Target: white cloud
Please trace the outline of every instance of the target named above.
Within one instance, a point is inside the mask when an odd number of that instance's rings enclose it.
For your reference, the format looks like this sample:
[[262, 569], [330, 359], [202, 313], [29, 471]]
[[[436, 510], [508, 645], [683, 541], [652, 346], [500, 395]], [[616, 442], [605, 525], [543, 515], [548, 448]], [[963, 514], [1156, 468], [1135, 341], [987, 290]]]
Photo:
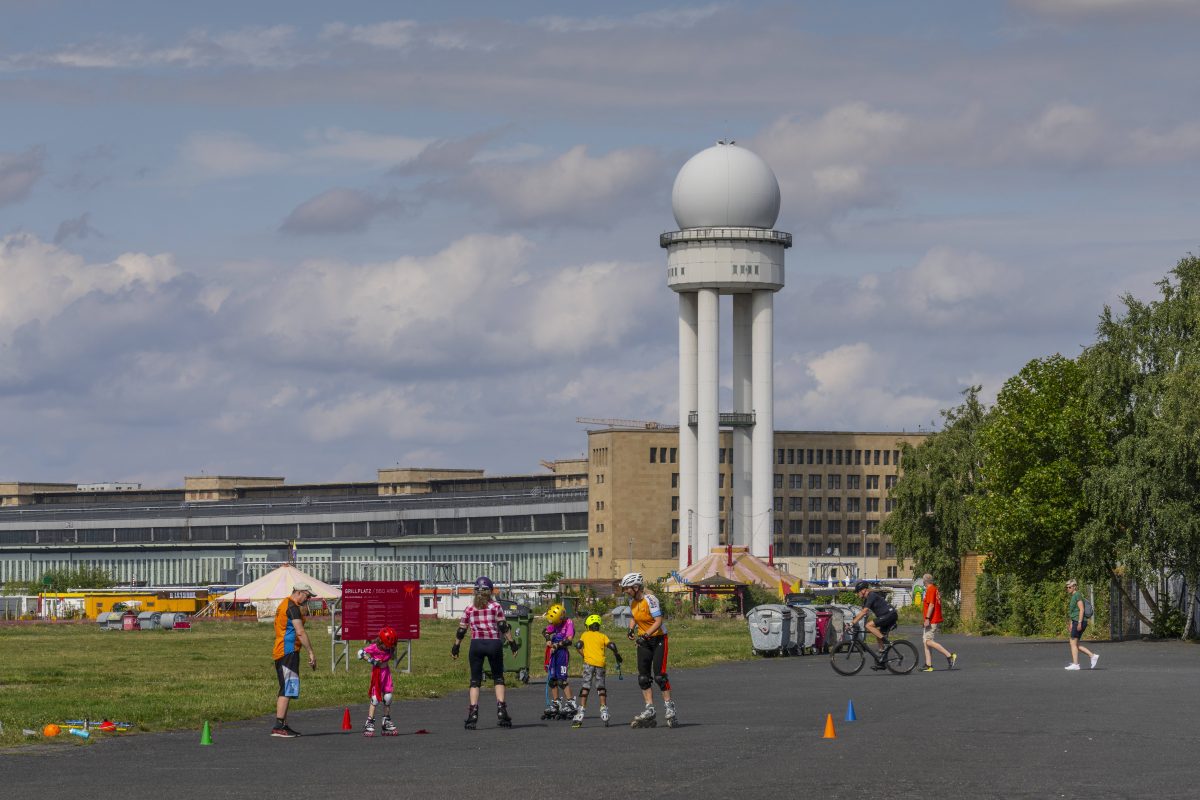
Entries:
[[1200, 10], [1194, 0], [1018, 0], [1019, 4], [1041, 13], [1078, 15], [1097, 14], [1119, 14], [1176, 11], [1195, 13]]
[[325, 26], [320, 36], [325, 39], [334, 39], [384, 49], [402, 49], [407, 47], [413, 42], [418, 30], [417, 22], [410, 20], [393, 20], [367, 25], [352, 26], [342, 23], [333, 23]]
[[201, 179], [214, 179], [236, 177], [278, 171], [288, 166], [293, 161], [287, 154], [262, 146], [243, 134], [232, 132], [204, 132], [191, 134], [182, 145], [182, 157], [185, 165], [194, 176]]
[[643, 12], [627, 17], [582, 17], [548, 16], [532, 20], [533, 24], [554, 33], [587, 33], [625, 28], [638, 28], [659, 29], [663, 28], [684, 29], [692, 27], [714, 16], [722, 10], [724, 6], [717, 4], [711, 4], [703, 7], [662, 9]]
[[416, 158], [434, 140], [427, 138], [416, 138], [396, 135], [328, 128], [323, 130], [309, 132], [306, 137], [310, 143], [303, 157], [363, 162], [383, 167], [395, 165]]

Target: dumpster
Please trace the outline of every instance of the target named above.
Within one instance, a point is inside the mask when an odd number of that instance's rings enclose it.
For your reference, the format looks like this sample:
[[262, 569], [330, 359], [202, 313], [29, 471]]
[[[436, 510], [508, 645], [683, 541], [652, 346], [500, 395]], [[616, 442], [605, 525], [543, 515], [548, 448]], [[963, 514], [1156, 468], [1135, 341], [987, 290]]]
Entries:
[[752, 649], [755, 654], [770, 657], [795, 653], [798, 645], [795, 639], [795, 630], [793, 622], [793, 609], [780, 604], [763, 604], [752, 609], [747, 616], [751, 638]]
[[152, 612], [147, 611], [137, 614], [137, 626], [139, 630], [152, 630], [156, 628], [159, 616], [159, 612]]
[[115, 616], [119, 619], [121, 613], [103, 612], [96, 617], [96, 622], [100, 630], [110, 630], [109, 619], [111, 616]]
[[159, 627], [165, 630], [186, 629], [191, 627], [189, 619], [187, 614], [183, 612], [162, 612], [159, 618], [158, 623]]
[[503, 651], [505, 672], [513, 672], [520, 683], [528, 683], [530, 676], [530, 652], [531, 642], [530, 635], [532, 616], [532, 608], [509, 599], [500, 599], [500, 603], [504, 611], [508, 623], [512, 626], [514, 635], [519, 647], [515, 654], [505, 646]]
[[130, 630], [138, 630], [138, 616], [130, 612], [126, 612], [121, 615], [121, 630], [129, 631]]
[[796, 643], [796, 655], [815, 652], [817, 635], [817, 610], [809, 606], [791, 606], [793, 618], [794, 639]]
[[632, 612], [630, 606], [615, 606], [611, 612], [614, 626], [624, 632], [629, 628], [632, 623]]
[[813, 647], [814, 652], [824, 654], [829, 652], [837, 637], [833, 627], [833, 613], [828, 610], [816, 610], [816, 624], [815, 639]]

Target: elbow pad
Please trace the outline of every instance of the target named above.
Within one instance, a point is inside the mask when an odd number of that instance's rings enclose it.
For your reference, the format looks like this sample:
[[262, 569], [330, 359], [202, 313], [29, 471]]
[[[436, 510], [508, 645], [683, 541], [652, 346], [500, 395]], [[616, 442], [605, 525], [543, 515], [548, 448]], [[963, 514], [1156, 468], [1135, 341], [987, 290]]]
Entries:
[[511, 626], [505, 621], [498, 623], [497, 628], [500, 634], [505, 634], [511, 630]]
[[466, 634], [466, 628], [459, 627], [456, 632], [455, 636], [457, 640], [461, 642], [464, 638]]

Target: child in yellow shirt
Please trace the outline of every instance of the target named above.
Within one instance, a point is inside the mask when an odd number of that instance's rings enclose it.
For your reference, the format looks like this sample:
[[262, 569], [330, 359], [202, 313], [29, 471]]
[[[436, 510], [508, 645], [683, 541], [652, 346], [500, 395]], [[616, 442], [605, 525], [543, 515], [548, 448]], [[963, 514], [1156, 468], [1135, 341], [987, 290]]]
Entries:
[[616, 647], [606, 635], [599, 631], [603, 619], [597, 614], [592, 614], [585, 619], [586, 631], [579, 636], [575, 647], [580, 650], [583, 660], [581, 683], [579, 694], [579, 707], [573, 718], [572, 727], [581, 727], [585, 714], [587, 700], [591, 687], [595, 685], [601, 704], [600, 715], [605, 726], [609, 725], [609, 714], [606, 702], [606, 649], [612, 649], [619, 670], [623, 660]]

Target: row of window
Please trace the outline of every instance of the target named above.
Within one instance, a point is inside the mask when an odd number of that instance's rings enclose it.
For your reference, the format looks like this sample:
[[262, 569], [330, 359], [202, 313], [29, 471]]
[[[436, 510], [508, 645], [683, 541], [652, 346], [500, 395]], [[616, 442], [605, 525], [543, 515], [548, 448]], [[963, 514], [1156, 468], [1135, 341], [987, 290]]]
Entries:
[[[789, 497], [788, 502], [788, 511], [792, 513], [806, 511], [810, 513], [831, 512], [840, 514], [843, 510], [843, 501], [846, 513], [880, 513], [880, 498], [836, 497], [807, 497], [807, 509], [803, 508], [805, 497]], [[774, 496], [773, 511], [781, 514], [784, 510], [784, 497]], [[890, 513], [894, 510], [896, 501], [891, 498], [885, 498], [883, 508], [886, 513]], [[671, 499], [671, 512], [679, 512], [679, 496], [673, 495]], [[726, 511], [726, 496], [720, 495], [718, 499], [718, 511]], [[598, 503], [598, 510], [603, 506]]]
[[[809, 474], [808, 479], [808, 490], [843, 490], [843, 476], [839, 474]], [[861, 490], [864, 486], [868, 490], [878, 490], [880, 486], [880, 475], [845, 475], [845, 490]], [[804, 474], [789, 474], [788, 479], [788, 488], [795, 491], [804, 490]], [[773, 477], [774, 490], [784, 489], [784, 475], [776, 472]], [[884, 488], [891, 489], [896, 486], [898, 475], [885, 475], [884, 480]], [[671, 488], [679, 488], [679, 473], [672, 473]], [[718, 488], [725, 488], [726, 473], [718, 473]], [[732, 487], [733, 479], [730, 475], [730, 483]]]
[[[800, 449], [777, 448], [775, 461], [776, 465], [801, 465], [872, 466], [900, 466], [900, 450]], [[649, 463], [675, 464], [677, 460], [677, 447], [649, 447]], [[718, 452], [718, 464], [733, 464], [733, 448], [720, 448]]]
[[[836, 542], [804, 542], [790, 541], [786, 543], [776, 541], [775, 546], [776, 554], [780, 556], [813, 558], [825, 556], [834, 549], [838, 549], [841, 556], [841, 544]], [[861, 557], [862, 552], [859, 543], [848, 543], [846, 547], [847, 551], [844, 555], [850, 557]], [[880, 557], [879, 545], [875, 543], [867, 543], [866, 556], [872, 558]], [[895, 558], [895, 551], [893, 545], [886, 545], [884, 558]], [[887, 578], [893, 578], [897, 577], [898, 566], [887, 566]], [[679, 555], [679, 542], [672, 542], [671, 556], [675, 558]], [[603, 548], [599, 548], [601, 557]]]

